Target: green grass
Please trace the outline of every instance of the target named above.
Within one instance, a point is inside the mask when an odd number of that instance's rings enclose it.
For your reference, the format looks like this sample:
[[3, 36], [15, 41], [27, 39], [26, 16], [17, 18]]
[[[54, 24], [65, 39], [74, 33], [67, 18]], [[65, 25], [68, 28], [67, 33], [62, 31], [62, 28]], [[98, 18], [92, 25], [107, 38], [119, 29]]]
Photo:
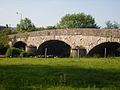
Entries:
[[120, 90], [120, 58], [118, 57], [114, 58], [81, 58], [80, 60], [75, 58], [29, 58], [0, 58], [0, 90]]

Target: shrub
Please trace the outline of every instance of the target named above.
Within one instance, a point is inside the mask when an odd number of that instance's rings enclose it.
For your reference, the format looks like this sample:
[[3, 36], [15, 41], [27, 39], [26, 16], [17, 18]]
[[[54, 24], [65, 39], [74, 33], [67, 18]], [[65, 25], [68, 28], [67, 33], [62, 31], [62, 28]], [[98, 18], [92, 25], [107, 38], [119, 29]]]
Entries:
[[13, 48], [8, 48], [6, 54], [7, 57], [11, 57], [10, 56], [14, 57], [19, 56], [22, 51], [21, 49], [12, 47]]
[[23, 57], [27, 57], [27, 52], [24, 51], [20, 53], [20, 56]]
[[28, 58], [29, 56], [33, 56], [35, 55], [31, 52], [27, 52]]
[[23, 57], [28, 57], [33, 56], [33, 53], [31, 52], [26, 52], [24, 51], [20, 53], [20, 56]]

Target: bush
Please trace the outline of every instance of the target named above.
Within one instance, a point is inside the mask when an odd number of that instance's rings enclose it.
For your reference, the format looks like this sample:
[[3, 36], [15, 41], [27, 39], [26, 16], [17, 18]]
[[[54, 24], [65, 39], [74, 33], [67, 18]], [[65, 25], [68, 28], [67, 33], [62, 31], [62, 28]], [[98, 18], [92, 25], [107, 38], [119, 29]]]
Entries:
[[22, 57], [26, 57], [27, 55], [28, 54], [24, 51], [20, 53], [21, 58]]
[[33, 56], [35, 55], [31, 52], [27, 52], [28, 58], [29, 56]]
[[13, 48], [8, 48], [6, 54], [7, 57], [11, 57], [10, 56], [14, 57], [19, 56], [22, 51], [21, 49], [12, 47]]
[[23, 57], [28, 57], [33, 56], [33, 53], [31, 52], [26, 52], [24, 51], [20, 53], [20, 56]]

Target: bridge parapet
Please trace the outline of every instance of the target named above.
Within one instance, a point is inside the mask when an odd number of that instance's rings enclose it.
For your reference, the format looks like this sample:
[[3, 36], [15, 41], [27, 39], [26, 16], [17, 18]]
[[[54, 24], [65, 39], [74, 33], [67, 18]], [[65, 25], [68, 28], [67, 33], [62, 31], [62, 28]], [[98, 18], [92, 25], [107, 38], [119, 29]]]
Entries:
[[47, 30], [39, 31], [29, 32], [25, 33], [17, 34], [10, 35], [10, 37], [12, 37], [16, 36], [16, 38], [24, 37], [22, 38], [24, 38], [28, 36], [30, 37], [43, 36], [53, 36], [68, 35], [76, 35], [91, 36], [96, 36], [105, 37], [109, 37], [120, 38], [120, 29], [59, 29], [55, 30]]

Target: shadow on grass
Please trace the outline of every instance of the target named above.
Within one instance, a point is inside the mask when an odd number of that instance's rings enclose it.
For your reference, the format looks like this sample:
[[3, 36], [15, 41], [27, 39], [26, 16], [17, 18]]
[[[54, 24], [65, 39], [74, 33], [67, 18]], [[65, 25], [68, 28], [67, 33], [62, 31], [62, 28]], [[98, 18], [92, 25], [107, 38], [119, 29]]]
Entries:
[[14, 65], [10, 66], [0, 66], [0, 85], [2, 85], [2, 87], [9, 88], [24, 88], [37, 87], [46, 88], [50, 87], [65, 86], [75, 88], [86, 88], [95, 86], [96, 88], [111, 87], [120, 87], [120, 71], [107, 71], [103, 70], [89, 69], [66, 66], [57, 66], [33, 65]]

